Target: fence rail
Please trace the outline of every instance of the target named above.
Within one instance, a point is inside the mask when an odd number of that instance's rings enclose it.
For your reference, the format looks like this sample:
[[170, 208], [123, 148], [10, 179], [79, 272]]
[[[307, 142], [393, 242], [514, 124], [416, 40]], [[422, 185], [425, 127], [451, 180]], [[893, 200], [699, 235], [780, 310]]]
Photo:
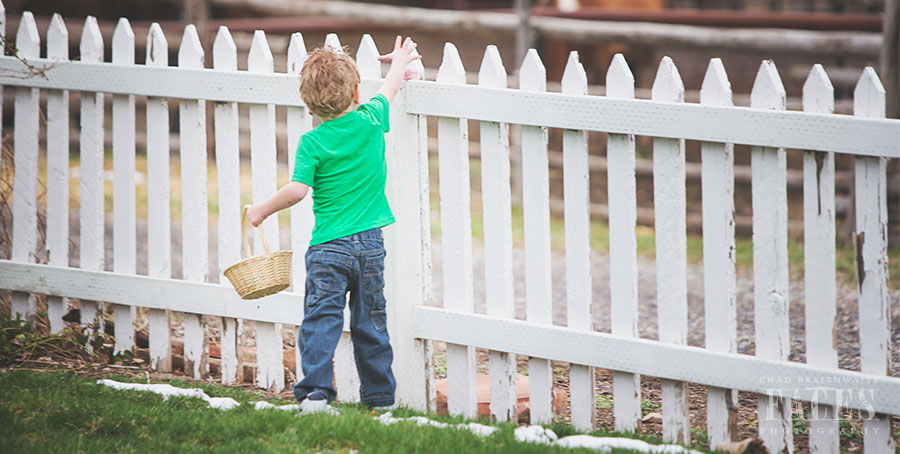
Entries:
[[[520, 70], [520, 88], [511, 90], [497, 48], [488, 45], [476, 85], [468, 85], [458, 51], [448, 42], [436, 81], [408, 81], [391, 107], [391, 132], [386, 136], [388, 169], [387, 193], [398, 222], [387, 229], [386, 289], [400, 403], [422, 409], [434, 407], [431, 341], [447, 342], [448, 409], [452, 414], [477, 415], [474, 347], [490, 349], [491, 417], [502, 421], [516, 416], [516, 354], [529, 357], [531, 421], [553, 421], [551, 361], [570, 362], [569, 410], [574, 427], [588, 431], [595, 425], [595, 367], [612, 369], [616, 429], [634, 431], [641, 425], [641, 374], [663, 378], [663, 435], [666, 440], [690, 443], [687, 382], [709, 385], [707, 423], [712, 446], [735, 436], [736, 390], [758, 393], [759, 430], [769, 449], [793, 451], [791, 400], [813, 402], [811, 427], [836, 428], [838, 407], [872, 413], [864, 422], [866, 453], [892, 452], [891, 416], [900, 416], [900, 378], [891, 376], [891, 341], [887, 265], [886, 158], [900, 158], [900, 121], [884, 119], [885, 94], [875, 72], [867, 68], [856, 87], [853, 116], [833, 114], [833, 89], [822, 67], [814, 67], [803, 92], [803, 112], [785, 110], [785, 92], [773, 63], [762, 62], [748, 108], [734, 107], [727, 75], [720, 59], [711, 60], [698, 103], [684, 103], [684, 87], [673, 60], [663, 59], [649, 100], [634, 100], [634, 80], [622, 55], [615, 56], [606, 78], [607, 96], [588, 96], [586, 76], [576, 53], [570, 54], [559, 93], [546, 92], [546, 73], [537, 52], [529, 52]], [[116, 320], [116, 351], [133, 350], [137, 307], [148, 309], [150, 367], [171, 369], [170, 314], [183, 314], [185, 373], [197, 377], [208, 374], [209, 317], [221, 317], [221, 380], [226, 383], [237, 381], [242, 347], [239, 334], [246, 319], [256, 322], [256, 384], [267, 389], [285, 389], [282, 325], [299, 326], [305, 251], [314, 222], [309, 201], [292, 208], [286, 231], [274, 216], [263, 225], [270, 240], [287, 231], [294, 254], [294, 290], [253, 302], [241, 301], [229, 287], [215, 282], [207, 248], [214, 242], [219, 266], [239, 260], [241, 202], [238, 104], [249, 104], [252, 200], [258, 202], [275, 192], [280, 163], [276, 151], [281, 145], [292, 151], [313, 120], [298, 97], [298, 74], [307, 52], [301, 34], [291, 36], [285, 73], [276, 72], [264, 32], [254, 33], [246, 71], [237, 71], [237, 50], [226, 27], [219, 28], [209, 65], [194, 26], [186, 27], [175, 66], [168, 65], [167, 40], [158, 24], [149, 28], [146, 65], [134, 65], [134, 36], [126, 19], [119, 22], [112, 40], [112, 62], [104, 63], [104, 44], [95, 19], [86, 19], [78, 62], [69, 59], [65, 23], [56, 15], [47, 34], [47, 59], [40, 56], [40, 38], [31, 13], [24, 13], [17, 34], [18, 56], [0, 56], [0, 85], [15, 89], [15, 177], [12, 195], [12, 250], [10, 260], [0, 260], [0, 289], [12, 290], [12, 312], [35, 315], [35, 295], [46, 295], [51, 331], [61, 330], [69, 298], [79, 298], [82, 324], [100, 328], [104, 309]], [[838, 339], [836, 332], [834, 153], [854, 154], [860, 339]], [[755, 357], [737, 353], [733, 143], [752, 145], [754, 261]], [[635, 135], [654, 136], [653, 153], [659, 341], [638, 338]], [[611, 334], [593, 332], [589, 180], [588, 131], [608, 131]], [[785, 148], [803, 149], [807, 364], [790, 361]], [[702, 141], [705, 325], [706, 348], [688, 346], [684, 139]], [[521, 124], [526, 320], [515, 320], [509, 126]], [[475, 315], [468, 121], [479, 121], [487, 315]], [[565, 282], [552, 280], [547, 128], [564, 128], [561, 164], [564, 170]], [[437, 139], [444, 309], [422, 307], [432, 299], [428, 142], [425, 117], [439, 116]], [[81, 91], [80, 148], [79, 268], [69, 267], [69, 95]], [[136, 237], [135, 96], [146, 97], [147, 238]], [[178, 98], [181, 221], [172, 212], [168, 98]], [[349, 333], [343, 333], [336, 355], [337, 385], [341, 401], [359, 399]], [[365, 34], [356, 55], [364, 100], [376, 92], [382, 74], [374, 41]], [[113, 182], [111, 235], [106, 235], [104, 176], [104, 95], [113, 95], [111, 122]], [[38, 200], [41, 91], [46, 91], [47, 205]], [[210, 241], [207, 140], [215, 143], [216, 238]], [[838, 345], [858, 342], [862, 372], [838, 369]], [[565, 286], [567, 326], [553, 326], [552, 295], [556, 285]], [[811, 452], [834, 452], [839, 431], [810, 433]], [[182, 279], [172, 279], [172, 226], [180, 222]], [[274, 106], [287, 106], [287, 143], [278, 144]], [[759, 381], [760, 377], [804, 377], [807, 382], [786, 389]], [[136, 246], [146, 240], [148, 275], [136, 275]], [[47, 212], [46, 242], [38, 239], [37, 210]], [[207, 137], [207, 101], [214, 101], [212, 136]], [[105, 271], [104, 245], [112, 241], [112, 271]], [[341, 49], [337, 35], [329, 35], [325, 45]]]

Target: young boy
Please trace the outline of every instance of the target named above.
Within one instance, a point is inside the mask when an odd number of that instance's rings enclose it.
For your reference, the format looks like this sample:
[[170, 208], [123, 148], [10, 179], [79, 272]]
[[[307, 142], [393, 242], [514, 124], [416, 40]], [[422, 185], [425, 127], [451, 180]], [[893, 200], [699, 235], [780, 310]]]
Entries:
[[292, 180], [266, 201], [248, 208], [247, 215], [252, 225], [257, 226], [270, 215], [298, 203], [313, 188], [313, 209], [316, 221], [306, 259], [307, 272], [303, 321], [298, 338], [304, 378], [292, 388], [303, 412], [327, 411], [336, 394], [333, 384], [333, 355], [342, 331], [345, 296], [349, 292], [351, 337], [361, 383], [360, 394], [363, 403], [373, 407], [394, 405], [396, 383], [391, 370], [393, 355], [387, 334], [383, 276], [385, 253], [381, 228], [395, 222], [384, 192], [386, 177], [384, 133], [389, 130], [389, 105], [403, 81], [407, 64], [421, 57], [412, 53], [416, 46], [408, 37], [403, 44], [399, 35], [392, 52], [378, 58], [392, 63], [382, 86], [370, 101], [352, 109], [359, 100], [359, 73], [353, 60], [344, 54], [318, 49], [310, 54], [301, 71], [301, 96], [309, 110], [324, 122], [300, 138]]

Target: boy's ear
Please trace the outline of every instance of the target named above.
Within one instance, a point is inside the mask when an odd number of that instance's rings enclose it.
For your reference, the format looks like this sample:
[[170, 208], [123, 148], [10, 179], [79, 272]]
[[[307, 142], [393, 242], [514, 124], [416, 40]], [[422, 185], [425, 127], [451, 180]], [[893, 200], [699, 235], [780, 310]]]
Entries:
[[354, 94], [353, 98], [354, 102], [359, 103], [360, 91], [360, 86], [361, 85], [357, 84]]

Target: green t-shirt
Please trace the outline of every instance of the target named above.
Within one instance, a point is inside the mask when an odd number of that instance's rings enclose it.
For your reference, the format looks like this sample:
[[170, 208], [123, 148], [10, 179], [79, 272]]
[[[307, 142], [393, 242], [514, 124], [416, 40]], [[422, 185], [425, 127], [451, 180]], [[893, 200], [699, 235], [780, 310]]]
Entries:
[[368, 102], [341, 116], [324, 122], [301, 137], [298, 147], [292, 180], [306, 184], [313, 189], [315, 223], [310, 246], [374, 228], [386, 226], [394, 221], [385, 193], [386, 170], [384, 133], [389, 130], [389, 102], [382, 94], [378, 94]]

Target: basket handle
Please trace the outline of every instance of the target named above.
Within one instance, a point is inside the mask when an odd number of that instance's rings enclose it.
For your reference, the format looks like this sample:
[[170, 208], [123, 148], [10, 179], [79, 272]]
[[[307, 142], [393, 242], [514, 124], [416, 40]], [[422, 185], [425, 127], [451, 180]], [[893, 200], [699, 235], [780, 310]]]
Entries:
[[[253, 255], [251, 249], [249, 241], [246, 234], [246, 227], [249, 220], [247, 213], [248, 209], [252, 204], [245, 204], [242, 210], [241, 223], [241, 235], [245, 253], [247, 257], [251, 257]], [[266, 254], [270, 254], [271, 252], [266, 240], [263, 227], [259, 226], [258, 230], [260, 234], [262, 243]]]

